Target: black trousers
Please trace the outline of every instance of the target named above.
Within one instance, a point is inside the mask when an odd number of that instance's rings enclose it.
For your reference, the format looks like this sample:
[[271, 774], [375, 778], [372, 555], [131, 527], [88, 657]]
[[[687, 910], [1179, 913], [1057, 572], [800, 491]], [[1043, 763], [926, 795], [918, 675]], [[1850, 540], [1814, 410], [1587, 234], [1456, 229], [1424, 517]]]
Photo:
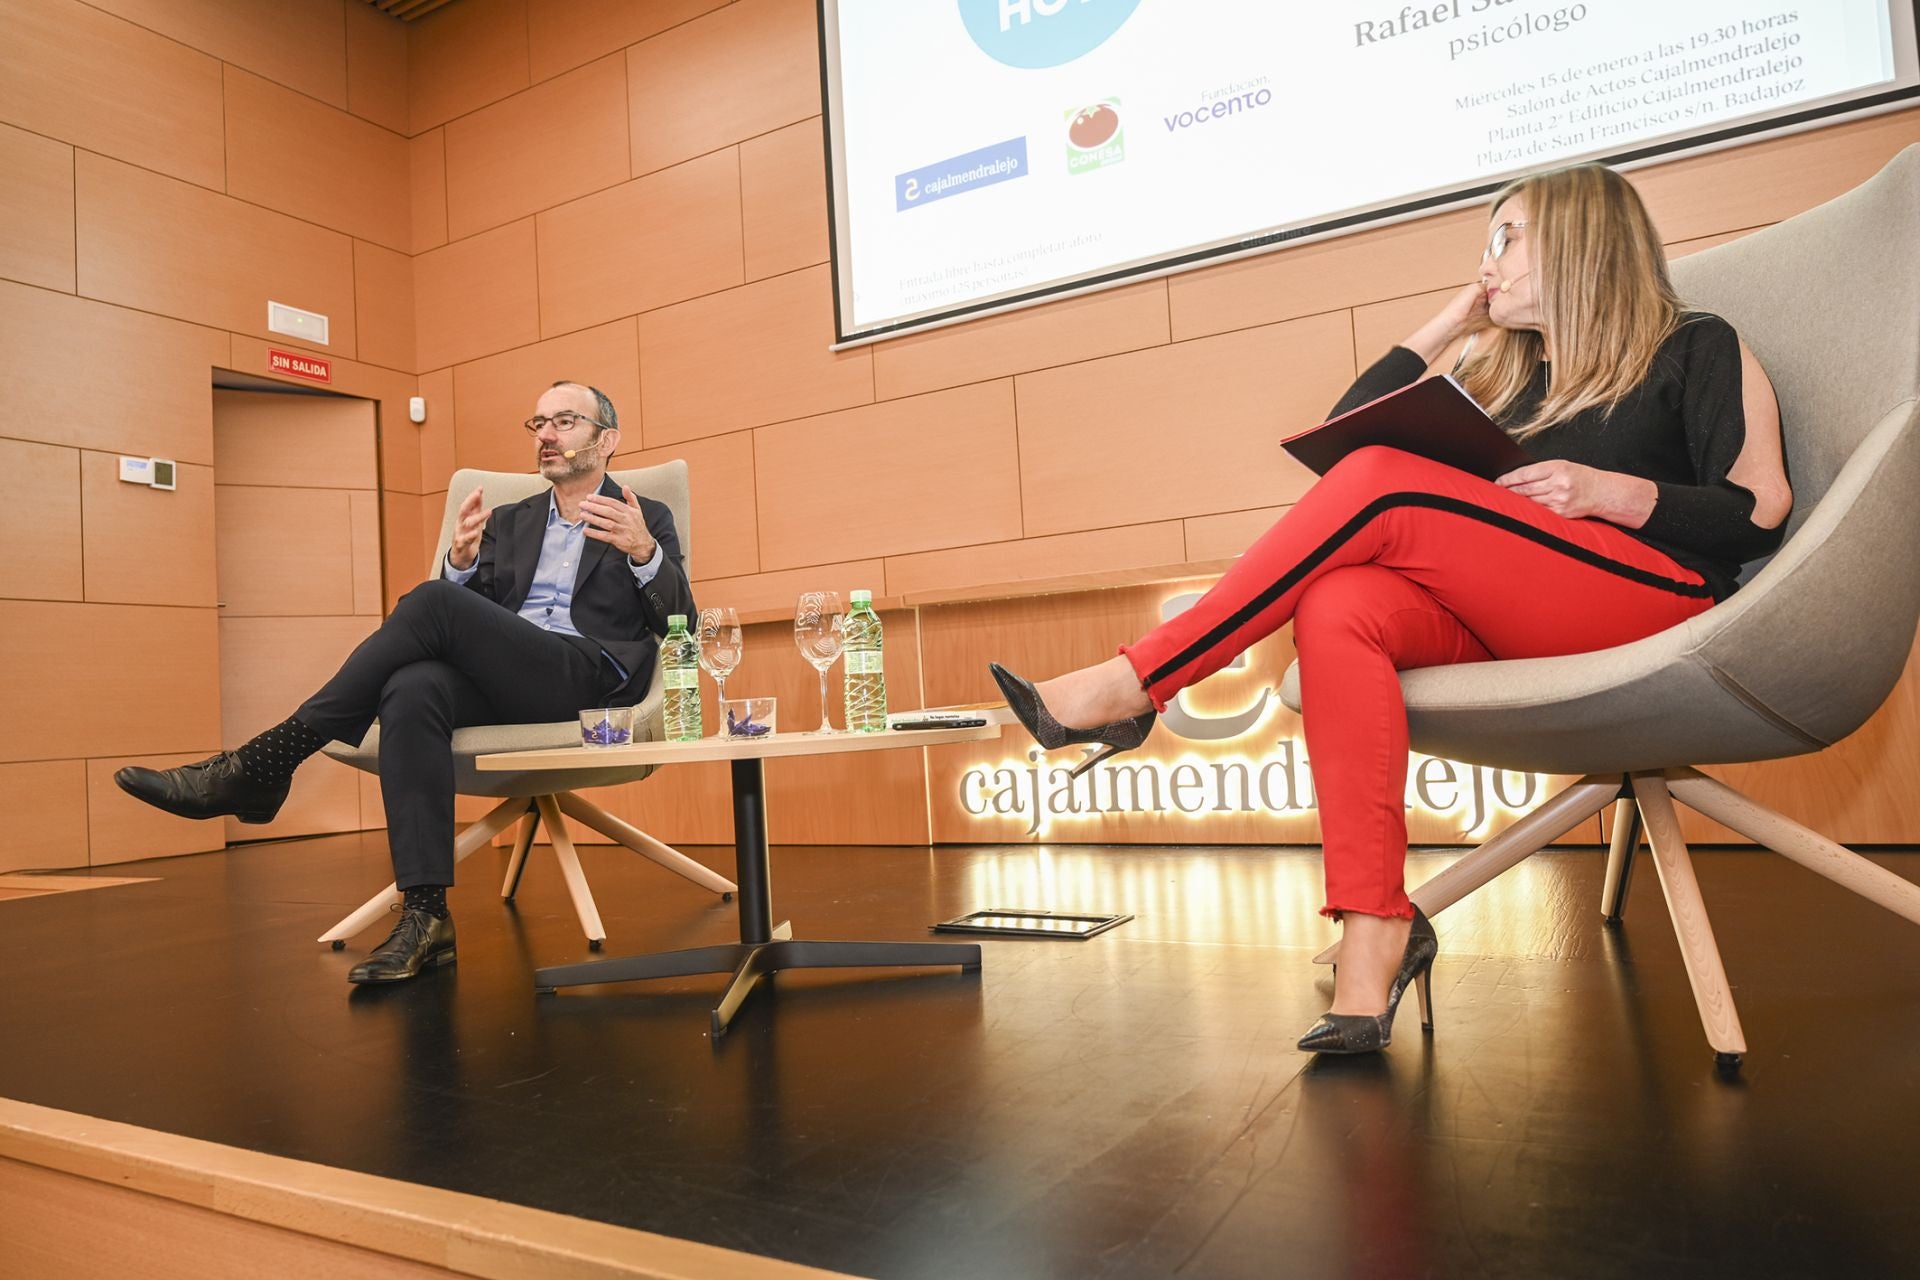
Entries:
[[430, 580], [404, 595], [381, 627], [358, 646], [335, 675], [296, 712], [294, 717], [323, 737], [358, 744], [377, 716], [380, 722], [380, 770], [393, 866], [399, 888], [453, 883], [454, 806], [451, 737], [456, 728], [482, 724], [537, 723], [571, 719], [580, 710], [600, 706], [622, 678], [592, 641], [545, 631], [474, 591], [444, 580]]

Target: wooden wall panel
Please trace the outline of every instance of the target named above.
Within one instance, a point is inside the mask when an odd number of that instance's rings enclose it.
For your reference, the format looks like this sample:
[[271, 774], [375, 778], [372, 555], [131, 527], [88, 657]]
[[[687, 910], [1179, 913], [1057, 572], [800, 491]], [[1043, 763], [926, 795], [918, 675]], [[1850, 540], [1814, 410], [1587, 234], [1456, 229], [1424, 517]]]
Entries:
[[169, 492], [118, 480], [118, 455], [86, 451], [81, 460], [86, 598], [95, 602], [213, 607], [217, 602], [213, 561], [214, 470], [195, 463], [176, 467], [177, 489]]
[[[738, 155], [732, 148], [641, 178], [539, 214], [540, 325], [546, 335], [563, 333], [737, 285], [743, 280]], [[607, 250], [614, 243], [622, 247], [616, 255]]]
[[267, 333], [267, 301], [276, 300], [331, 316], [331, 345], [314, 348], [351, 357], [355, 349], [351, 241], [343, 234], [82, 151], [78, 158], [78, 283], [82, 295], [298, 346], [316, 345]]
[[414, 261], [416, 360], [420, 368], [436, 368], [515, 348], [539, 339], [534, 222], [527, 219], [419, 255]]
[[458, 467], [519, 472], [534, 471], [536, 447], [522, 425], [534, 411], [537, 400], [557, 380], [581, 381], [601, 389], [612, 400], [621, 425], [622, 445], [634, 448], [642, 438], [640, 376], [632, 322], [621, 321], [547, 341], [520, 347], [492, 358], [459, 365], [453, 370], [454, 454]]
[[214, 409], [219, 421], [214, 460], [218, 485], [373, 490], [377, 485], [372, 406], [362, 399], [293, 397], [271, 393], [220, 389], [213, 392]]
[[692, 520], [690, 544], [693, 554], [691, 568], [696, 580], [752, 574], [759, 568], [753, 440], [751, 432], [740, 432], [697, 441], [689, 441], [655, 450], [623, 452], [616, 458], [616, 467], [644, 467], [682, 458], [688, 463]]
[[219, 692], [214, 656], [217, 641], [214, 609], [123, 605], [0, 601], [0, 670], [33, 673], [33, 679], [0, 681], [0, 760], [17, 761], [84, 757], [106, 746], [132, 754], [198, 750], [202, 756], [218, 747]]
[[1920, 108], [1710, 153], [1635, 172], [1631, 175], [1665, 241], [1675, 242], [1782, 220], [1841, 194], [1870, 178], [1900, 149], [1920, 140]]
[[444, 126], [449, 236], [458, 239], [627, 180], [625, 58], [615, 54], [457, 119]]
[[407, 25], [367, 5], [349, 2], [343, 5], [346, 18], [347, 109], [402, 136], [410, 132], [407, 95]]
[[349, 506], [354, 615], [378, 617], [383, 614], [383, 585], [380, 505], [377, 493], [371, 490], [349, 491]]
[[871, 349], [834, 352], [830, 271], [824, 266], [787, 274], [640, 316], [639, 333], [647, 448], [869, 403], [874, 399]]
[[0, 764], [0, 822], [9, 836], [0, 846], [0, 872], [88, 866], [87, 789], [85, 761], [73, 759]]
[[0, 186], [0, 277], [71, 293], [75, 290], [74, 235], [74, 151], [69, 145], [0, 124], [0, 170], [7, 178]]
[[888, 341], [873, 347], [877, 396], [883, 400], [941, 387], [1079, 362], [1168, 342], [1169, 328], [1166, 280], [1155, 280], [1124, 288], [1101, 292]]
[[358, 355], [362, 361], [411, 372], [417, 365], [413, 258], [358, 239], [353, 244], [356, 316], [358, 324]]
[[725, 4], [731, 0], [650, 0], [646, 3], [634, 3], [630, 0], [528, 0], [528, 26], [532, 80], [536, 83], [640, 41]]
[[224, 185], [221, 66], [215, 59], [76, 0], [9, 0], [6, 19], [6, 74], [0, 77], [0, 120], [216, 190]]
[[436, 129], [410, 139], [409, 147], [410, 204], [412, 233], [411, 252], [418, 254], [447, 243], [447, 222], [444, 129]]
[[1480, 209], [1468, 209], [1294, 247], [1168, 278], [1173, 337], [1179, 339], [1253, 326], [1467, 283], [1474, 278], [1486, 234], [1486, 213]]
[[133, 765], [165, 770], [204, 759], [218, 747], [195, 753], [98, 758], [85, 761], [86, 788], [82, 808], [88, 830], [91, 865], [104, 866], [153, 857], [172, 856], [223, 849], [226, 842], [223, 822], [195, 820], [174, 816], [126, 795], [113, 781], [113, 774], [122, 767]]
[[1006, 540], [1022, 536], [1012, 386], [1005, 379], [763, 428], [754, 433], [762, 567], [776, 569]]
[[[1310, 484], [1311, 474], [1278, 449], [1279, 437], [1317, 421], [1352, 381], [1351, 331], [1345, 313], [1336, 313], [1018, 376], [1024, 529], [1028, 536], [1254, 507], [1292, 500]], [[1099, 446], [1088, 448], [1089, 425], [1098, 423]]]
[[657, 170], [821, 113], [817, 23], [814, 0], [743, 0], [628, 48], [631, 124], [632, 172], [637, 175]]
[[[5, 350], [5, 376], [0, 378], [0, 415], [10, 436], [209, 464], [213, 461], [210, 410], [210, 384], [213, 367], [227, 365], [232, 350], [227, 334], [42, 290], [0, 282], [0, 350]], [[46, 413], [47, 405], [62, 405], [62, 413]], [[85, 396], [74, 396], [76, 386], [86, 388]]]
[[885, 587], [885, 565], [882, 559], [872, 558], [729, 578], [696, 577], [693, 584], [697, 601], [704, 607], [731, 606], [742, 612], [791, 615], [802, 592], [818, 590], [837, 590], [845, 603], [853, 589], [867, 589], [879, 595]]
[[416, 134], [515, 93], [529, 85], [526, 0], [464, 0], [435, 10], [408, 25], [408, 79], [410, 133]]
[[[349, 491], [220, 485], [216, 486], [216, 537], [219, 589], [224, 619], [260, 615], [350, 615], [355, 613]], [[262, 539], [262, 530], [273, 529], [275, 538]]]
[[334, 0], [277, 0], [267, 5], [254, 0], [96, 0], [96, 7], [109, 10], [133, 22], [333, 106], [347, 107], [347, 30], [343, 7]]
[[740, 143], [740, 180], [746, 279], [755, 280], [830, 260], [823, 143], [820, 118], [816, 117]]
[[232, 195], [402, 252], [411, 244], [410, 181], [407, 140], [399, 134], [234, 67], [225, 67], [227, 192]]
[[1187, 559], [1199, 562], [1236, 558], [1286, 512], [1287, 506], [1275, 506], [1187, 518], [1184, 522]]
[[[240, 743], [286, 718], [334, 673], [354, 647], [379, 625], [379, 617], [235, 617], [229, 608], [220, 621], [222, 739], [229, 743]], [[357, 769], [318, 756], [300, 767], [286, 805], [272, 823], [254, 825], [223, 819], [228, 841], [275, 838], [360, 829], [360, 790]]]
[[82, 495], [79, 451], [51, 445], [0, 438], [0, 512], [4, 512], [5, 555], [0, 557], [0, 598], [82, 600]]
[[[420, 489], [418, 430], [408, 419], [408, 399], [418, 391], [418, 379], [412, 375], [376, 365], [334, 358], [331, 363], [332, 388], [338, 396], [362, 399], [371, 403], [379, 439], [379, 483], [384, 487], [414, 493]], [[233, 356], [227, 367], [305, 389], [313, 385], [272, 371], [267, 364], [268, 343], [237, 334], [232, 338]]]
[[1163, 521], [1092, 531], [889, 557], [886, 562], [886, 594], [891, 596], [977, 585], [983, 572], [997, 573], [1001, 582], [1034, 581], [1116, 569], [1180, 564], [1188, 559], [1181, 521]]
[[[389, 613], [400, 595], [421, 581], [431, 549], [422, 531], [421, 511], [426, 500], [415, 495], [386, 493], [380, 497], [383, 542], [382, 557], [384, 604]], [[444, 500], [443, 495], [434, 505], [436, 513]]]
[[420, 482], [417, 487], [424, 491], [444, 490], [455, 467], [455, 429], [457, 406], [455, 398], [454, 371], [449, 368], [422, 375], [419, 381], [419, 393], [426, 403], [427, 420], [417, 427], [420, 464]]

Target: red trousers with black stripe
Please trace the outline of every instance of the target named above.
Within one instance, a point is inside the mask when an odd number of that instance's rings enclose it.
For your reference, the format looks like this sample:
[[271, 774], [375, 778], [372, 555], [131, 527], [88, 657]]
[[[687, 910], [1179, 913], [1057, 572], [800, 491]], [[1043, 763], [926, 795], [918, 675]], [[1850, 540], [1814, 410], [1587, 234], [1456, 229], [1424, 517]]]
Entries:
[[1563, 655], [1604, 649], [1655, 634], [1711, 607], [1713, 600], [1701, 577], [1609, 522], [1569, 519], [1473, 475], [1395, 449], [1359, 449], [1328, 472], [1190, 609], [1122, 649], [1157, 708], [1290, 620], [1298, 653], [1305, 731], [1322, 826], [1328, 916], [1348, 911], [1405, 918], [1413, 913], [1403, 885], [1408, 728], [1396, 670], [1433, 665]]

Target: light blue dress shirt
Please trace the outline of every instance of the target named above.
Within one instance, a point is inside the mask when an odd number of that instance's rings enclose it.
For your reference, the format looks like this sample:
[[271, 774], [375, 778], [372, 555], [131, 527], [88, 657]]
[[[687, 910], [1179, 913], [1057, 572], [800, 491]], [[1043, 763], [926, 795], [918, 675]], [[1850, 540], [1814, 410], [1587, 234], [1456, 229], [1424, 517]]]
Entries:
[[[580, 633], [571, 621], [571, 604], [574, 586], [585, 542], [586, 519], [568, 523], [559, 516], [555, 499], [550, 492], [548, 518], [531, 586], [518, 615], [545, 630], [579, 637]], [[657, 542], [650, 560], [640, 565], [623, 556], [638, 585], [644, 586], [656, 576], [664, 562], [664, 549]], [[456, 569], [448, 560], [443, 561], [442, 577], [457, 584], [465, 584], [477, 570], [477, 564], [464, 570]], [[624, 679], [628, 674], [603, 650]]]

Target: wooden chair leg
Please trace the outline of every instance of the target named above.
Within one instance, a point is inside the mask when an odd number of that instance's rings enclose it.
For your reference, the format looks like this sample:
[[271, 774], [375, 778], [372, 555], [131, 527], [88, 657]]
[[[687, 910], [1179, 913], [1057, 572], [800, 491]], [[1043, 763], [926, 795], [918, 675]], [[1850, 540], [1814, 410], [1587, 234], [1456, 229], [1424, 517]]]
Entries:
[[1636, 850], [1641, 838], [1641, 821], [1636, 803], [1632, 798], [1624, 796], [1615, 804], [1612, 833], [1604, 878], [1600, 913], [1609, 924], [1618, 925], [1621, 921]]
[[710, 891], [730, 896], [737, 888], [736, 884], [613, 814], [572, 792], [565, 792], [556, 797], [560, 810], [603, 835]]
[[1670, 770], [1667, 783], [1674, 796], [1699, 812], [1882, 907], [1920, 925], [1920, 887], [1753, 800], [1716, 779], [1692, 769]]
[[567, 832], [560, 808], [553, 795], [536, 797], [536, 803], [549, 832], [549, 837], [582, 928], [592, 949], [598, 950], [604, 941], [605, 931], [571, 838]]
[[[1411, 899], [1429, 916], [1434, 916], [1594, 815], [1619, 795], [1619, 775], [1590, 775], [1574, 783], [1498, 835], [1467, 854], [1412, 892]], [[1314, 963], [1336, 963], [1339, 946], [1337, 942], [1314, 957]]]
[[522, 819], [502, 885], [501, 896], [503, 900], [510, 901], [514, 899], [533, 842], [541, 822], [539, 807], [531, 804]]
[[[454, 842], [454, 861], [456, 865], [528, 811], [531, 802], [523, 797], [512, 797], [504, 800], [487, 814], [461, 832]], [[385, 914], [392, 903], [400, 900], [400, 894], [395, 884], [391, 884], [318, 938], [319, 942], [332, 943], [335, 950], [343, 949], [345, 939], [362, 931]]]
[[1665, 778], [1658, 774], [1635, 774], [1632, 784], [1707, 1039], [1723, 1067], [1737, 1066], [1747, 1047], [1722, 963]]

